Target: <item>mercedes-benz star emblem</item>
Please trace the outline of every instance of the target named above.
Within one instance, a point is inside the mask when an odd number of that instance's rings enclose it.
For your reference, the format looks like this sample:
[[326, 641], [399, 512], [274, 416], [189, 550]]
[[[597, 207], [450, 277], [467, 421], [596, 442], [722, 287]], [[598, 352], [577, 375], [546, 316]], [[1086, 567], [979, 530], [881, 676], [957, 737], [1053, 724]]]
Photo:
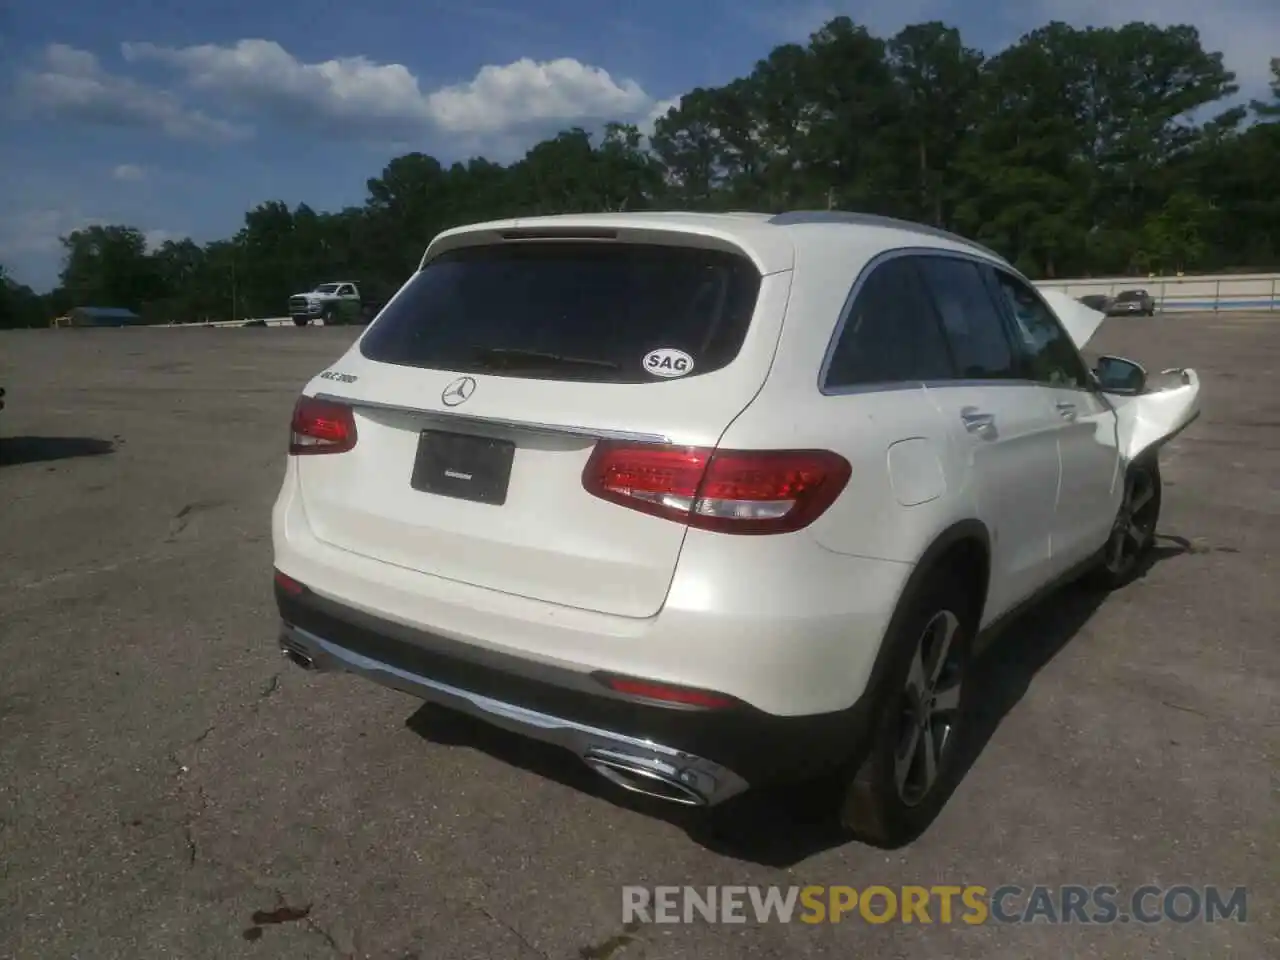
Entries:
[[441, 394], [441, 399], [444, 405], [454, 407], [468, 400], [475, 390], [478, 382], [470, 376], [464, 376], [450, 383]]

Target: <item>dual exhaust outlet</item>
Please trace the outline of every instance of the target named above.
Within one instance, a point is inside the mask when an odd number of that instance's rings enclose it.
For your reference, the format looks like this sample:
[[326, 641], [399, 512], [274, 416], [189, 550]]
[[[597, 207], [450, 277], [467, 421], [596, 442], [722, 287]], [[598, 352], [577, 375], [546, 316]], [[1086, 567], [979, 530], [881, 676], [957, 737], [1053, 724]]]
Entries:
[[[689, 769], [682, 770], [657, 757], [611, 749], [592, 747], [579, 754], [581, 758], [591, 770], [616, 786], [630, 792], [685, 806], [698, 807], [708, 806], [710, 790], [714, 790], [714, 784], [704, 784], [704, 776]], [[280, 639], [280, 651], [283, 657], [302, 669], [312, 671], [323, 669], [309, 650], [286, 635]]]

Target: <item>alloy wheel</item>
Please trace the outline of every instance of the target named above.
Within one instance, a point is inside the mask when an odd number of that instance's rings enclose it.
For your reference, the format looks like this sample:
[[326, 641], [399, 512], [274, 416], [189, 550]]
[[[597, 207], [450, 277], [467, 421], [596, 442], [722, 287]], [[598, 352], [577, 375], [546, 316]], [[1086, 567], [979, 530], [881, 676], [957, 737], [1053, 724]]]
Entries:
[[1126, 477], [1124, 496], [1106, 550], [1106, 566], [1109, 572], [1117, 576], [1125, 574], [1135, 565], [1154, 537], [1156, 501], [1155, 479], [1150, 471], [1141, 468], [1130, 470]]
[[897, 744], [894, 756], [894, 780], [900, 798], [906, 806], [916, 806], [929, 794], [938, 780], [943, 763], [953, 746], [960, 714], [963, 671], [962, 644], [956, 641], [961, 622], [955, 613], [942, 609], [929, 620], [918, 639], [902, 694]]

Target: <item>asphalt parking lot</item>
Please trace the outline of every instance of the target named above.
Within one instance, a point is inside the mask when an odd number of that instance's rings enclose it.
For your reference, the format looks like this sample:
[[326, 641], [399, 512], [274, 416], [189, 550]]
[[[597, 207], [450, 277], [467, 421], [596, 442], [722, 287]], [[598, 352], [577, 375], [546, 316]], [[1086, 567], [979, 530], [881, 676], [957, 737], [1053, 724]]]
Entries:
[[[289, 413], [297, 391], [355, 336], [347, 329], [21, 331], [0, 334], [0, 383], [9, 389], [0, 437], [0, 957], [541, 958], [596, 960], [777, 957], [1184, 957], [1280, 957], [1280, 563], [1280, 318], [1221, 315], [1109, 321], [1096, 346], [1159, 367], [1193, 365], [1203, 377], [1205, 416], [1165, 451], [1165, 505], [1156, 559], [1141, 581], [1106, 600], [1073, 589], [1022, 620], [984, 661], [983, 748], [941, 817], [916, 845], [891, 853], [835, 839], [797, 805], [759, 799], [718, 824], [628, 800], [596, 782], [574, 762], [352, 678], [302, 673], [277, 654], [268, 519], [282, 471]], [[1115, 885], [1125, 892], [1143, 884], [1248, 887], [1248, 922], [1014, 926], [892, 923], [623, 925], [623, 885]]]

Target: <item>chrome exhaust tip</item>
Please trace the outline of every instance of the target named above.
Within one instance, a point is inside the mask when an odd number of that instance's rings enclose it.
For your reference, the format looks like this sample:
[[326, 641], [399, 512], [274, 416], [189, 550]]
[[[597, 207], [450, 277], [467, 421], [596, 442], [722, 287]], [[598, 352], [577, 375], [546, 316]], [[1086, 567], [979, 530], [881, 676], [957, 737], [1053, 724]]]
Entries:
[[583, 759], [594, 772], [627, 791], [652, 797], [687, 806], [707, 806], [707, 798], [692, 786], [682, 781], [680, 774], [674, 767], [655, 759], [603, 750], [589, 750]]
[[315, 661], [306, 651], [282, 638], [280, 645], [280, 651], [283, 657], [302, 669], [311, 670], [316, 667]]

